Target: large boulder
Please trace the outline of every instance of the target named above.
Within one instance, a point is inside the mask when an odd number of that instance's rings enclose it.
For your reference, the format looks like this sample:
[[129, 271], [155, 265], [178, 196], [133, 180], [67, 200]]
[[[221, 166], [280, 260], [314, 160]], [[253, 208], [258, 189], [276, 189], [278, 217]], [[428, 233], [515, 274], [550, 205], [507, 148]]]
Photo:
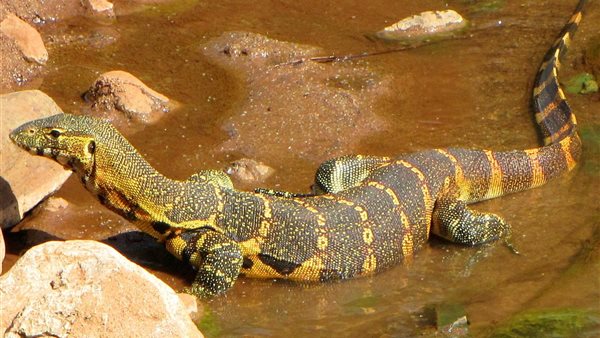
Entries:
[[15, 225], [22, 219], [24, 213], [28, 211], [50, 194], [58, 189], [72, 172], [65, 170], [52, 160], [37, 156], [32, 156], [12, 143], [8, 136], [11, 130], [28, 121], [62, 113], [62, 111], [52, 99], [41, 91], [31, 90], [0, 95], [0, 149], [2, 161], [0, 168], [0, 227], [5, 228]]
[[26, 336], [85, 337], [134, 335], [141, 337], [202, 337], [187, 313], [180, 299], [172, 289], [147, 271], [131, 262], [107, 245], [93, 241], [76, 240], [63, 242], [48, 242], [28, 250], [7, 273], [0, 278], [0, 332], [5, 332], [5, 337], [19, 337]]

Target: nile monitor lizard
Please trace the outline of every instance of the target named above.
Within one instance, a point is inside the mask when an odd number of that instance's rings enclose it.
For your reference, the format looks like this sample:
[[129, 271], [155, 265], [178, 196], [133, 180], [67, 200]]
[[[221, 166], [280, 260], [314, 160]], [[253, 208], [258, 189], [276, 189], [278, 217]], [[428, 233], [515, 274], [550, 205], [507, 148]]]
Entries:
[[197, 276], [188, 292], [198, 295], [211, 295], [223, 292], [233, 285], [239, 274], [255, 277], [313, 281], [341, 279], [370, 274], [388, 268], [409, 256], [427, 241], [430, 232], [454, 242], [470, 245], [485, 243], [510, 236], [510, 227], [497, 215], [472, 211], [467, 204], [539, 186], [572, 169], [581, 153], [581, 142], [576, 130], [576, 122], [557, 80], [559, 61], [580, 21], [584, 1], [580, 1], [574, 14], [544, 58], [534, 83], [533, 104], [536, 120], [544, 140], [544, 146], [527, 150], [497, 151], [449, 148], [422, 151], [391, 158], [367, 156], [347, 156], [325, 162], [317, 172], [317, 183], [325, 191], [315, 196], [297, 196], [287, 193], [246, 192], [235, 190], [228, 177], [219, 171], [204, 170], [183, 181], [170, 179], [158, 173], [112, 125], [97, 118], [61, 114], [27, 123], [14, 130], [10, 136], [15, 143], [35, 154], [49, 157], [77, 173], [86, 187], [106, 206], [137, 225], [141, 230], [160, 240], [173, 255], [197, 268]]

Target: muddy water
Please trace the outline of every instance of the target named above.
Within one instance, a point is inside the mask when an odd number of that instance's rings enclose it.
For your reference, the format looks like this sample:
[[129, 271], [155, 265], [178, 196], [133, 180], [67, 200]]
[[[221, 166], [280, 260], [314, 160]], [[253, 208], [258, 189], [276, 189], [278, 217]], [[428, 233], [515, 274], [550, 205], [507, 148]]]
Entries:
[[[502, 150], [536, 146], [537, 136], [528, 108], [531, 85], [539, 61], [575, 6], [575, 1], [390, 1], [349, 1], [330, 3], [323, 1], [184, 1], [160, 5], [132, 6], [116, 1], [117, 19], [113, 21], [72, 21], [45, 28], [55, 42], [50, 45], [51, 63], [41, 89], [53, 97], [66, 112], [86, 110], [79, 96], [99, 73], [116, 69], [128, 70], [156, 90], [183, 104], [153, 127], [123, 126], [123, 131], [157, 169], [167, 175], [182, 179], [202, 168], [217, 168], [246, 154], [238, 151], [222, 151], [221, 145], [229, 139], [223, 124], [238, 113], [247, 90], [237, 75], [215, 65], [200, 52], [200, 46], [227, 31], [243, 30], [263, 34], [275, 39], [318, 46], [329, 56], [377, 51], [398, 46], [374, 41], [365, 36], [399, 19], [426, 10], [452, 8], [472, 19], [472, 34], [399, 53], [386, 54], [348, 62], [368, 67], [375, 73], [390, 77], [389, 90], [371, 108], [385, 122], [378, 130], [341, 152], [386, 155], [444, 146], [479, 147]], [[600, 190], [600, 99], [597, 95], [568, 95], [579, 122], [585, 148], [581, 165], [571, 174], [544, 187], [477, 205], [476, 209], [500, 213], [512, 224], [515, 241], [522, 255], [514, 255], [500, 244], [470, 249], [434, 239], [409, 262], [372, 277], [319, 285], [302, 285], [285, 282], [241, 279], [228, 294], [205, 302], [207, 314], [200, 326], [208, 336], [260, 335], [281, 336], [329, 335], [350, 336], [366, 333], [376, 336], [433, 335], [435, 310], [448, 304], [460, 305], [469, 319], [471, 332], [480, 335], [524, 310], [573, 308], [600, 312], [600, 206], [596, 198]], [[21, 226], [22, 231], [7, 238], [23, 243], [10, 248], [13, 262], [19, 250], [51, 238], [90, 238], [111, 244], [176, 288], [188, 282], [193, 272], [164, 253], [160, 247], [94, 201], [74, 178], [56, 194], [68, 202], [68, 207], [44, 207]], [[269, 152], [260, 159], [278, 171], [262, 186], [306, 192], [318, 160]], [[600, 4], [591, 4], [560, 77], [568, 78], [591, 67], [583, 56], [599, 44]], [[301, 130], [282, 130], [289, 133], [302, 137]], [[304, 149], [323, 154], [328, 149]]]

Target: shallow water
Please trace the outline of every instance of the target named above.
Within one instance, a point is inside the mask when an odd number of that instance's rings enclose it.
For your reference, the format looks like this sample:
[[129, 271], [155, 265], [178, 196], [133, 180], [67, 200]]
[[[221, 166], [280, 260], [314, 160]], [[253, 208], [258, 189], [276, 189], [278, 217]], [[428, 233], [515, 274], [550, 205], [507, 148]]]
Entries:
[[[159, 5], [132, 6], [116, 1], [117, 17], [114, 22], [73, 20], [44, 28], [46, 36], [70, 36], [75, 42], [64, 44], [58, 39], [49, 46], [52, 63], [41, 87], [66, 111], [81, 111], [85, 105], [79, 97], [101, 72], [117, 69], [129, 71], [154, 89], [182, 104], [154, 126], [131, 128], [124, 132], [158, 170], [169, 176], [182, 179], [202, 168], [218, 168], [246, 154], [237, 151], [221, 152], [221, 144], [226, 141], [225, 120], [236, 115], [247, 90], [237, 76], [209, 61], [200, 51], [200, 46], [223, 32], [239, 30], [260, 33], [274, 39], [318, 46], [328, 55], [342, 55], [391, 49], [398, 45], [375, 42], [365, 36], [406, 16], [432, 9], [454, 8], [472, 21], [471, 34], [402, 52], [386, 54], [347, 62], [390, 78], [389, 89], [371, 108], [384, 121], [377, 131], [359, 140], [353, 147], [334, 154], [357, 153], [384, 155], [448, 146], [502, 150], [537, 146], [537, 134], [528, 108], [531, 86], [539, 62], [575, 6], [575, 1], [404, 1], [347, 1], [331, 3], [320, 1], [227, 1], [211, 2], [185, 0]], [[572, 95], [567, 96], [580, 124], [584, 145], [583, 160], [574, 172], [543, 187], [476, 205], [476, 209], [499, 213], [509, 221], [521, 256], [513, 254], [500, 244], [470, 249], [434, 239], [410, 261], [372, 277], [336, 283], [309, 285], [241, 278], [229, 293], [206, 302], [207, 317], [200, 326], [207, 336], [307, 336], [353, 336], [364, 333], [375, 336], [406, 336], [435, 333], [431, 310], [441, 304], [458, 304], [464, 307], [473, 334], [481, 335], [518, 312], [533, 309], [592, 309], [600, 319], [600, 275], [599, 254], [600, 208], [597, 198], [600, 188], [600, 95]], [[27, 245], [34, 245], [50, 236], [64, 239], [85, 238], [107, 241], [175, 287], [184, 286], [192, 273], [142, 236], [126, 233], [135, 228], [101, 207], [74, 178], [57, 193], [71, 204], [59, 213], [42, 210], [23, 226], [46, 234], [26, 237]], [[319, 160], [274, 152], [263, 154], [262, 161], [278, 170], [263, 186], [294, 191], [307, 191]], [[563, 80], [590, 68], [582, 61], [584, 53], [599, 43], [600, 4], [591, 3], [560, 76]], [[318, 154], [329, 151], [316, 148], [305, 150]], [[283, 130], [302, 138], [300, 130]], [[13, 262], [17, 249], [11, 252]]]

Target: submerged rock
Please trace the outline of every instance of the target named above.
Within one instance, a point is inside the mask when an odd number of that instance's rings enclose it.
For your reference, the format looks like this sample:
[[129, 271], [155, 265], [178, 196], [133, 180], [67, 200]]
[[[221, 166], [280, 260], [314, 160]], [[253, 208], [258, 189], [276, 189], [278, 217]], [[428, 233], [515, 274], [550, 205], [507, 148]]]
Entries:
[[226, 172], [229, 175], [241, 181], [248, 183], [258, 183], [262, 182], [273, 174], [275, 170], [263, 163], [255, 160], [246, 158], [242, 158], [233, 162], [227, 167]]
[[[383, 123], [374, 111], [373, 106], [382, 95], [388, 92], [388, 78], [369, 69], [364, 62], [358, 61], [323, 63], [311, 61], [311, 57], [323, 55], [323, 51], [315, 47], [271, 39], [262, 35], [245, 32], [228, 32], [204, 45], [203, 52], [209, 59], [227, 70], [242, 81], [248, 91], [236, 112], [224, 121], [223, 128], [230, 138], [221, 145], [221, 150], [240, 152], [251, 158], [259, 158], [272, 163], [283, 163], [295, 159], [309, 160], [318, 162], [349, 151], [365, 137], [380, 129]], [[352, 137], [341, 137], [341, 135], [352, 135]], [[272, 154], [278, 154], [276, 159]]]
[[42, 65], [46, 63], [48, 59], [48, 53], [45, 47], [42, 39], [38, 31], [26, 22], [10, 12], [0, 24], [0, 31], [11, 39], [16, 43], [24, 58], [29, 61]]
[[142, 337], [203, 337], [190, 319], [178, 295], [159, 279], [125, 258], [109, 246], [93, 241], [79, 241], [48, 242], [28, 250], [7, 273], [0, 278], [0, 294], [5, 299], [10, 296], [10, 301], [0, 301], [0, 331], [6, 333], [5, 337], [36, 336], [76, 337], [95, 336], [120, 336], [127, 333]]
[[83, 3], [94, 12], [106, 14], [110, 15], [114, 15], [113, 8], [113, 3], [110, 2], [106, 0], [85, 0]]
[[460, 14], [453, 10], [445, 10], [443, 11], [427, 11], [401, 20], [391, 25], [376, 33], [376, 37], [389, 40], [398, 40], [416, 38], [424, 38], [439, 34], [455, 31], [466, 27], [466, 22]]
[[104, 110], [111, 110], [116, 109], [126, 114], [127, 118], [138, 120], [145, 123], [154, 123], [163, 116], [165, 112], [169, 111], [169, 99], [165, 96], [155, 91], [131, 74], [127, 72], [118, 70], [108, 72], [101, 75], [97, 78], [90, 88], [84, 95], [87, 100], [92, 103], [92, 107]]
[[7, 136], [11, 130], [28, 121], [44, 117], [63, 113], [53, 100], [41, 91], [33, 90], [0, 95], [0, 119], [1, 133], [0, 146], [3, 165], [0, 168], [0, 224], [3, 229], [16, 224], [22, 219], [24, 213], [28, 211], [36, 205], [43, 199], [58, 189], [65, 181], [70, 176], [71, 172], [64, 169], [53, 161], [42, 157], [32, 156], [11, 142]]

